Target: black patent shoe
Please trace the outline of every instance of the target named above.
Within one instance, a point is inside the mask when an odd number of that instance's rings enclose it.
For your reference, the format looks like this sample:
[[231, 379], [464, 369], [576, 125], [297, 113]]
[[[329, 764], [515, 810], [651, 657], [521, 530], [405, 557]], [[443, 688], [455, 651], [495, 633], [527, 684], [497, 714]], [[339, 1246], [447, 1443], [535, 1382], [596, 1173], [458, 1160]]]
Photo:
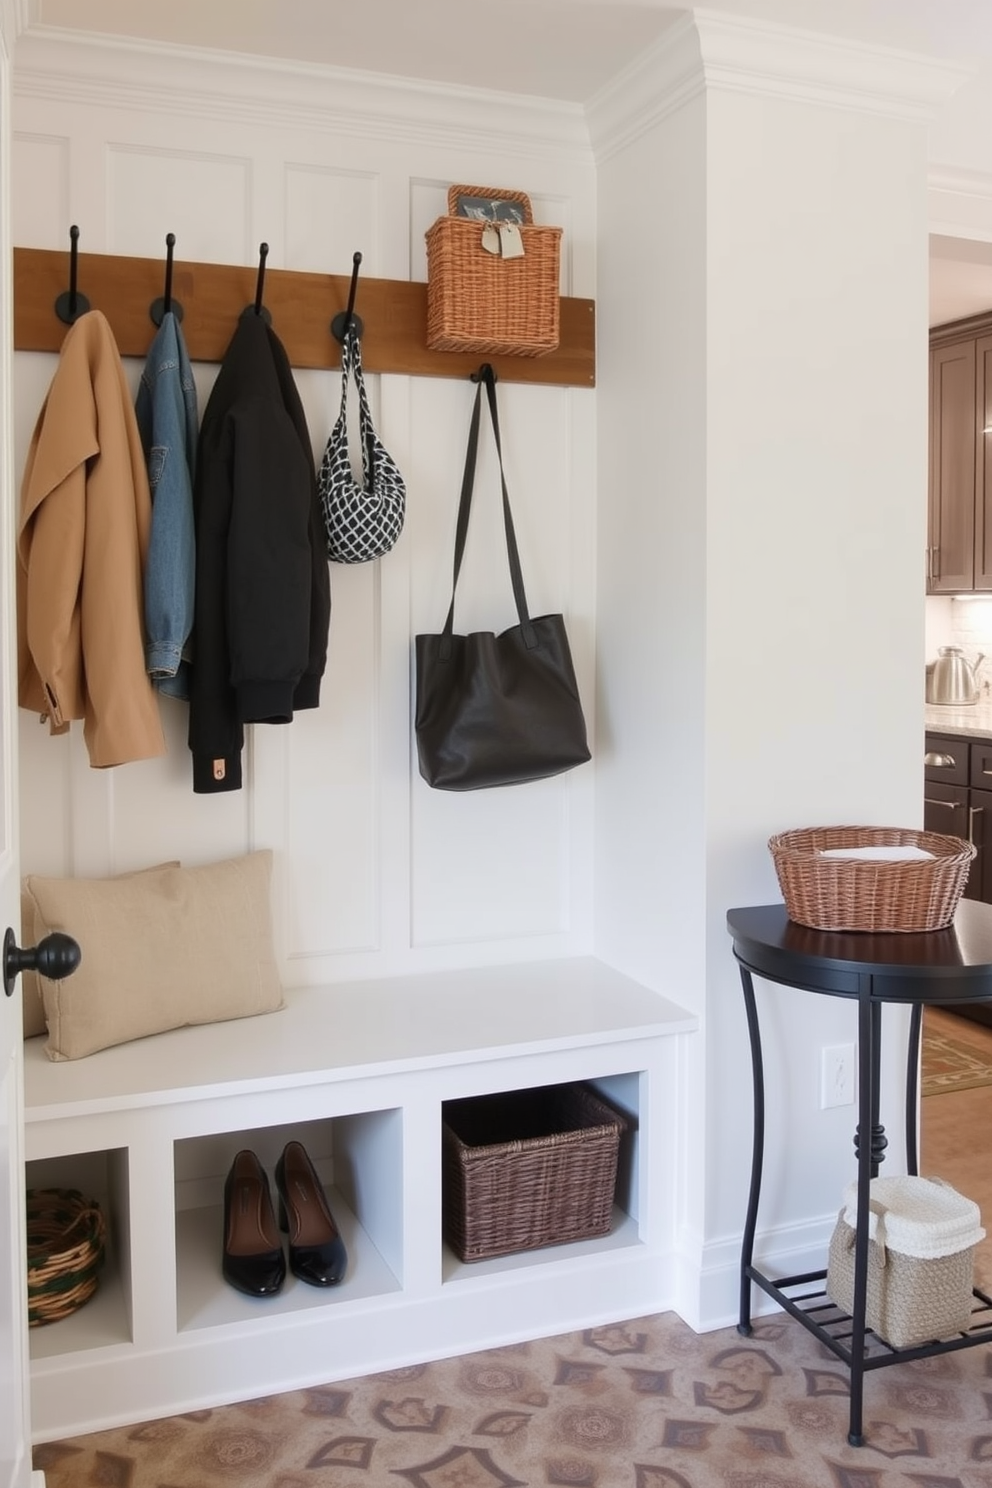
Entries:
[[255, 1153], [246, 1149], [236, 1155], [225, 1182], [224, 1203], [224, 1240], [222, 1272], [227, 1283], [247, 1294], [262, 1297], [274, 1295], [283, 1284], [286, 1273], [286, 1263], [275, 1219], [268, 1180]]
[[289, 1234], [289, 1266], [294, 1275], [307, 1284], [323, 1287], [337, 1285], [344, 1277], [347, 1264], [347, 1252], [328, 1205], [324, 1189], [302, 1144], [294, 1141], [287, 1144], [276, 1165], [275, 1180], [280, 1199], [279, 1208], [279, 1226]]

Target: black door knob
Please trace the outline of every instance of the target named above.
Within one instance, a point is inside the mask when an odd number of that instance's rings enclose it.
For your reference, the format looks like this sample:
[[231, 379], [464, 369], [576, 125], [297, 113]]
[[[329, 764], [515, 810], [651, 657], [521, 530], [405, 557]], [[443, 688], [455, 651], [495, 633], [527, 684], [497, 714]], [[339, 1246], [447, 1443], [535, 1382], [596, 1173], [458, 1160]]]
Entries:
[[48, 979], [61, 980], [73, 973], [81, 962], [81, 951], [77, 942], [70, 936], [61, 932], [53, 932], [43, 938], [35, 948], [21, 948], [17, 946], [13, 929], [8, 927], [5, 933], [3, 944], [3, 984], [6, 997], [12, 995], [16, 978], [22, 971], [37, 971]]

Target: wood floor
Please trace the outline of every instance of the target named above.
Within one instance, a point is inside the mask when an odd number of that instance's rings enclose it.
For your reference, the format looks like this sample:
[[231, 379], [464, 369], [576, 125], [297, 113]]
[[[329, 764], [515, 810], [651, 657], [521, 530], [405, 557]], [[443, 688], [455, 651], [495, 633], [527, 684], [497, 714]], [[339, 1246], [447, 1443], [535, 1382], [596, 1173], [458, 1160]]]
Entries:
[[[976, 1249], [975, 1266], [976, 1285], [987, 1291], [992, 1285], [992, 1085], [926, 1097], [921, 1100], [920, 1143], [920, 1172], [926, 1176], [941, 1177], [980, 1206], [983, 1224], [990, 1234]], [[992, 1029], [938, 1008], [927, 1008], [924, 1015], [925, 1026], [986, 1050], [992, 1057]]]

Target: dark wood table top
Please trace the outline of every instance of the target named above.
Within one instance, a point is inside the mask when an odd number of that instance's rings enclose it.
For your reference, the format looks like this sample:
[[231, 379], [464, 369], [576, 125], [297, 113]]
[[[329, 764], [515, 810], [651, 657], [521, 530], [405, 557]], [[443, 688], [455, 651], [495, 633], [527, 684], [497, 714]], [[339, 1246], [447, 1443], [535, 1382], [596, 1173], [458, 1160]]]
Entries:
[[802, 989], [845, 997], [858, 997], [864, 977], [870, 977], [870, 997], [878, 1001], [934, 1003], [992, 999], [992, 905], [963, 898], [949, 927], [942, 930], [911, 933], [886, 933], [814, 930], [790, 921], [783, 903], [730, 909], [726, 920], [738, 960], [756, 975]]

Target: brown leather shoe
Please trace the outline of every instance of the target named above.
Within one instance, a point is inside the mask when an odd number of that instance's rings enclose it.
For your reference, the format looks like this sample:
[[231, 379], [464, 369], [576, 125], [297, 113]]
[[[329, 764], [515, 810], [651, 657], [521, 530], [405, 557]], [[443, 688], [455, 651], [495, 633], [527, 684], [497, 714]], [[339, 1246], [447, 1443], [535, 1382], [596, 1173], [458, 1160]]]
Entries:
[[278, 1292], [286, 1276], [286, 1263], [275, 1219], [268, 1180], [255, 1153], [245, 1148], [236, 1155], [226, 1179], [224, 1199], [224, 1240], [222, 1270], [225, 1279], [238, 1290], [254, 1296], [269, 1296]]
[[279, 1211], [280, 1226], [289, 1233], [289, 1267], [300, 1280], [315, 1286], [333, 1286], [343, 1279], [347, 1264], [347, 1253], [328, 1205], [323, 1187], [309, 1157], [301, 1143], [293, 1141], [287, 1144], [276, 1166], [275, 1181], [280, 1198]]

